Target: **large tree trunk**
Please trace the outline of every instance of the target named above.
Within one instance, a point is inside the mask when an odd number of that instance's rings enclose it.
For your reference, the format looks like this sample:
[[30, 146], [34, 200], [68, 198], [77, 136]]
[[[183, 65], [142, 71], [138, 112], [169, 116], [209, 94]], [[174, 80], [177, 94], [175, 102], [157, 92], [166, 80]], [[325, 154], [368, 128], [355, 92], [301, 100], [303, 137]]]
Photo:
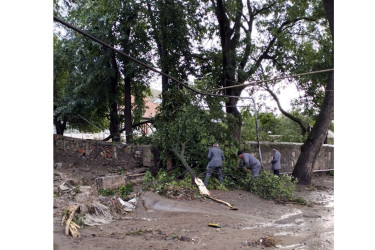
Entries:
[[[235, 78], [237, 65], [236, 51], [239, 41], [239, 27], [240, 19], [242, 12], [242, 2], [238, 0], [237, 5], [236, 22], [233, 26], [233, 28], [230, 27], [230, 22], [227, 16], [223, 0], [219, 0], [215, 3], [213, 0], [213, 4], [215, 7], [215, 11], [219, 24], [219, 31], [221, 40], [222, 54], [223, 58], [222, 59], [223, 66], [222, 85], [225, 87], [233, 85], [237, 78]], [[242, 121], [240, 113], [236, 107], [238, 100], [237, 98], [230, 98], [226, 103], [226, 112], [233, 115], [234, 119], [229, 125], [232, 129], [234, 138], [236, 138], [238, 142], [241, 140], [241, 131]], [[226, 95], [236, 96], [240, 96], [242, 88], [232, 88], [224, 90]]]
[[308, 138], [301, 148], [301, 153], [298, 159], [295, 167], [292, 174], [294, 177], [298, 178], [300, 184], [305, 184], [307, 185], [311, 183], [311, 177], [314, 163], [322, 145], [325, 139], [331, 122], [333, 117], [334, 105], [334, 95], [333, 91], [334, 79], [334, 73], [330, 71], [328, 81], [327, 90], [333, 90], [331, 91], [327, 91], [321, 111], [317, 121], [311, 131]]
[[[294, 177], [298, 178], [300, 184], [305, 184], [307, 185], [311, 183], [311, 177], [314, 163], [327, 134], [331, 121], [333, 117], [334, 107], [334, 73], [330, 72], [328, 76], [328, 80], [326, 89], [326, 93], [322, 107], [321, 111], [315, 124], [308, 138], [301, 148], [301, 153], [298, 159], [295, 167], [292, 174]], [[327, 19], [329, 23], [331, 34], [333, 40], [333, 34], [334, 28], [333, 17], [334, 7], [333, 0], [323, 0]]]
[[119, 142], [120, 142], [120, 136], [119, 129], [120, 125], [118, 111], [117, 103], [115, 103], [113, 102], [110, 106], [110, 133], [112, 136], [112, 141]]
[[110, 133], [112, 136], [112, 141], [116, 142], [120, 142], [121, 140], [119, 131], [120, 125], [120, 120], [118, 110], [118, 104], [117, 100], [118, 92], [118, 69], [114, 52], [110, 50], [111, 58], [111, 66], [110, 68], [113, 74], [110, 78], [110, 92], [109, 96], [110, 108]]
[[131, 104], [131, 80], [129, 76], [125, 76], [125, 84], [124, 88], [125, 92], [125, 107], [124, 111], [125, 121], [125, 129], [126, 139], [126, 143], [131, 143], [132, 137], [132, 123]]
[[55, 118], [54, 119], [54, 124], [56, 128], [56, 134], [61, 135], [63, 135], [66, 128], [66, 121], [62, 121], [58, 120]]

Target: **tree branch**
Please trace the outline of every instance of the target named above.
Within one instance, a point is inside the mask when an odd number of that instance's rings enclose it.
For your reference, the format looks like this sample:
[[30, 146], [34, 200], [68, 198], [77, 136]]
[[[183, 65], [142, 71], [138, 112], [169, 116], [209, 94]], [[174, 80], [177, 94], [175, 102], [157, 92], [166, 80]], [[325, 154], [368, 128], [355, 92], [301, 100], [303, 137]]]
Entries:
[[266, 85], [265, 89], [273, 98], [276, 102], [279, 109], [281, 113], [293, 121], [297, 123], [300, 127], [302, 131], [301, 134], [303, 136], [306, 134], [307, 130], [306, 126], [303, 124], [302, 120], [294, 116], [287, 112], [282, 108], [279, 100], [275, 93], [270, 89], [267, 83], [264, 84]]
[[264, 51], [259, 57], [253, 67], [250, 68], [248, 72], [245, 73], [248, 75], [250, 75], [255, 72], [258, 67], [260, 66], [262, 61], [270, 57], [268, 54], [270, 50], [275, 43], [277, 39], [279, 34], [283, 32], [285, 30], [294, 26], [298, 21], [302, 20], [315, 21], [315, 19], [307, 17], [301, 17], [292, 20], [288, 20], [282, 23], [278, 29], [277, 29], [276, 33], [273, 37]]
[[[253, 13], [254, 17], [255, 16], [265, 11], [270, 9], [272, 7], [277, 3], [277, 1], [273, 1], [275, 2], [272, 2], [268, 5], [258, 10], [256, 8], [255, 11]], [[248, 5], [250, 5], [249, 0], [247, 1], [248, 3]]]
[[[146, 124], [150, 123], [153, 124], [155, 120], [154, 119], [150, 119], [150, 120], [145, 121], [134, 124], [132, 124], [132, 128], [140, 126]], [[109, 136], [103, 139], [102, 141], [107, 141], [112, 138], [112, 135], [109, 135]], [[119, 133], [121, 133], [125, 131], [125, 128], [124, 128], [120, 130], [119, 129]]]

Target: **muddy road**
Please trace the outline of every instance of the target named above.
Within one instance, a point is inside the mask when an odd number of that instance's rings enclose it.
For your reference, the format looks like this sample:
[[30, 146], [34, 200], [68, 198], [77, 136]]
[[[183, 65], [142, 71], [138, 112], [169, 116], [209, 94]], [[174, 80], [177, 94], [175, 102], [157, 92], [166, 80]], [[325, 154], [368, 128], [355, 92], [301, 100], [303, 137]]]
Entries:
[[[143, 192], [140, 186], [135, 186], [135, 191], [139, 193], [136, 209], [120, 219], [104, 225], [89, 226], [79, 229], [81, 237], [76, 239], [64, 234], [64, 228], [61, 224], [62, 212], [67, 205], [77, 202], [76, 197], [62, 196], [54, 198], [54, 216], [53, 221], [54, 249], [202, 249], [334, 249], [334, 177], [329, 175], [314, 176], [311, 186], [298, 186], [296, 195], [304, 198], [309, 202], [307, 206], [296, 204], [284, 204], [262, 199], [249, 192], [238, 190], [228, 191], [210, 190], [212, 196], [231, 203], [239, 210], [231, 210], [225, 205], [209, 199], [188, 200], [178, 199], [168, 199], [152, 192]], [[80, 179], [76, 172], [69, 173], [59, 173], [62, 177]], [[208, 223], [216, 223], [219, 227], [211, 227]]]

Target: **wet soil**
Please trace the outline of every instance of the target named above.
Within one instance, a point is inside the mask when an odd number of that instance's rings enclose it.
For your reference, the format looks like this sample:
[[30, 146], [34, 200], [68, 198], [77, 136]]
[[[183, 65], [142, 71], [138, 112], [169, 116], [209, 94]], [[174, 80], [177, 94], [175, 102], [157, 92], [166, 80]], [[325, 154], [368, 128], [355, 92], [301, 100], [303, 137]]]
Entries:
[[[120, 219], [104, 225], [96, 226], [89, 226], [79, 229], [81, 237], [76, 239], [64, 234], [64, 228], [61, 224], [63, 210], [69, 205], [77, 201], [75, 196], [66, 194], [54, 197], [54, 216], [53, 221], [54, 249], [205, 249], [334, 249], [334, 177], [329, 175], [314, 176], [311, 186], [297, 186], [296, 196], [305, 198], [309, 205], [301, 205], [293, 203], [284, 204], [273, 201], [262, 199], [251, 193], [241, 190], [226, 191], [218, 190], [210, 190], [212, 196], [233, 204], [239, 210], [231, 210], [225, 205], [209, 199], [169, 199], [151, 192], [141, 192], [141, 185], [135, 185], [134, 190], [140, 194], [136, 209]], [[65, 180], [71, 180], [72, 184], [81, 185], [84, 190], [84, 185], [91, 185], [96, 177], [111, 172], [117, 172], [119, 168], [109, 166], [96, 168], [64, 162], [59, 162], [55, 160], [54, 183], [60, 183]], [[218, 227], [209, 226], [210, 223], [218, 224]]]

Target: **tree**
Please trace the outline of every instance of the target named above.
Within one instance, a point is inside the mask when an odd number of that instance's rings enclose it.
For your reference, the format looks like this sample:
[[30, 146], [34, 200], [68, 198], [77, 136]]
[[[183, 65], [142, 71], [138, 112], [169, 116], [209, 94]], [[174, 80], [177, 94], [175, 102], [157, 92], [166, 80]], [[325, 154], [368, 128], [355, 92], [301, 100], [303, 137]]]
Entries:
[[98, 73], [97, 77], [92, 77], [97, 81], [88, 81], [85, 72], [87, 68], [75, 63], [83, 58], [88, 59], [91, 55], [85, 51], [81, 50], [80, 45], [76, 37], [70, 37], [60, 38], [55, 35], [54, 52], [54, 123], [58, 134], [63, 134], [65, 128], [69, 127], [78, 129], [85, 132], [96, 132], [108, 126], [105, 115], [106, 111], [105, 103], [100, 99], [101, 95], [97, 96], [100, 98], [92, 98], [97, 94], [103, 92], [101, 89], [95, 88], [91, 85], [100, 82], [99, 71], [94, 71]]
[[[328, 75], [326, 90], [323, 103], [319, 115], [313, 128], [308, 138], [301, 148], [301, 153], [298, 159], [292, 175], [298, 179], [300, 184], [310, 184], [311, 182], [312, 168], [321, 147], [325, 139], [330, 125], [333, 118], [334, 106], [334, 75], [332, 71]], [[333, 13], [334, 5], [333, 0], [323, 0], [327, 20], [328, 20], [331, 33], [332, 37], [332, 42], [334, 37], [334, 28]], [[333, 67], [333, 50], [332, 53], [332, 60], [331, 62]]]
[[67, 124], [67, 117], [64, 115], [56, 112], [57, 108], [62, 104], [68, 82], [68, 75], [70, 70], [70, 66], [69, 61], [64, 53], [61, 41], [54, 35], [53, 41], [54, 51], [54, 72], [53, 76], [54, 92], [54, 103], [53, 107], [54, 113], [53, 121], [56, 128], [56, 134], [63, 135], [65, 129]]
[[[156, 120], [154, 124], [157, 129], [153, 139], [153, 145], [160, 147], [161, 157], [166, 161], [173, 154], [177, 164], [181, 163], [188, 171], [193, 180], [195, 176], [194, 169], [200, 172], [204, 172], [207, 165], [207, 152], [209, 146], [216, 142], [225, 145], [230, 145], [233, 139], [224, 123], [219, 121], [218, 117], [218, 113], [212, 112], [204, 109], [199, 105], [201, 99], [184, 89], [174, 92], [177, 101], [181, 96], [185, 96], [184, 100], [190, 100], [183, 103], [171, 100], [167, 105], [169, 110], [174, 110], [171, 112], [161, 112], [156, 116]], [[176, 108], [171, 107], [176, 104]]]
[[[199, 16], [195, 13], [199, 5], [198, 1], [180, 0], [159, 0], [155, 1], [145, 0], [148, 12], [148, 17], [150, 25], [150, 33], [156, 46], [157, 64], [164, 73], [172, 76], [181, 81], [187, 81], [187, 77], [190, 72], [194, 74], [193, 65], [191, 40], [199, 39], [199, 35], [201, 27], [199, 23]], [[172, 92], [177, 91], [183, 87], [172, 81], [163, 75], [161, 80], [162, 84], [162, 98], [163, 96], [162, 111], [165, 107], [165, 104], [173, 93]]]
[[[306, 1], [298, 1], [292, 4], [287, 1], [269, 1], [263, 2], [246, 0], [246, 9], [242, 0], [225, 1], [219, 0], [215, 1], [211, 1], [218, 23], [218, 28], [221, 41], [222, 65], [222, 69], [221, 86], [226, 87], [224, 94], [232, 96], [240, 96], [244, 87], [228, 88], [234, 85], [242, 84], [246, 81], [261, 76], [261, 67], [266, 64], [270, 70], [284, 72], [284, 59], [290, 57], [291, 50], [286, 50], [283, 48], [288, 46], [288, 39], [295, 40], [299, 38], [290, 34], [296, 28], [304, 30], [307, 22], [316, 22], [315, 12], [307, 11], [312, 8]], [[236, 107], [239, 98], [230, 98], [226, 103], [227, 113], [232, 114], [236, 119], [233, 129], [235, 138], [241, 140], [241, 117], [239, 112]], [[258, 32], [260, 39], [254, 39], [254, 25]]]
[[[136, 122], [139, 122], [145, 108], [143, 100], [144, 96], [147, 92], [147, 88], [143, 80], [147, 74], [136, 66], [126, 58], [118, 55], [113, 51], [90, 40], [79, 36], [75, 33], [68, 31], [69, 35], [74, 39], [78, 45], [77, 51], [75, 56], [71, 58], [79, 75], [84, 75], [81, 82], [76, 83], [82, 89], [89, 89], [91, 92], [89, 98], [98, 105], [95, 108], [102, 107], [106, 108], [99, 108], [101, 116], [108, 118], [109, 124], [110, 136], [104, 140], [112, 139], [114, 141], [120, 141], [120, 125], [124, 120], [122, 115], [120, 115], [120, 109], [124, 99], [125, 105], [124, 113], [126, 130], [127, 142], [131, 142], [132, 126], [132, 114]], [[118, 46], [128, 53], [134, 52], [134, 56], [138, 56], [142, 58], [149, 51], [148, 39], [146, 35], [146, 25], [142, 16], [143, 11], [140, 7], [141, 5], [135, 1], [129, 1], [125, 2], [117, 0], [107, 1], [98, 1], [94, 3], [91, 1], [76, 1], [64, 1], [66, 9], [63, 13], [67, 13], [65, 17], [78, 27], [85, 27], [86, 32], [100, 39], [113, 46]], [[135, 98], [134, 108], [132, 110], [131, 97], [132, 93]]]

